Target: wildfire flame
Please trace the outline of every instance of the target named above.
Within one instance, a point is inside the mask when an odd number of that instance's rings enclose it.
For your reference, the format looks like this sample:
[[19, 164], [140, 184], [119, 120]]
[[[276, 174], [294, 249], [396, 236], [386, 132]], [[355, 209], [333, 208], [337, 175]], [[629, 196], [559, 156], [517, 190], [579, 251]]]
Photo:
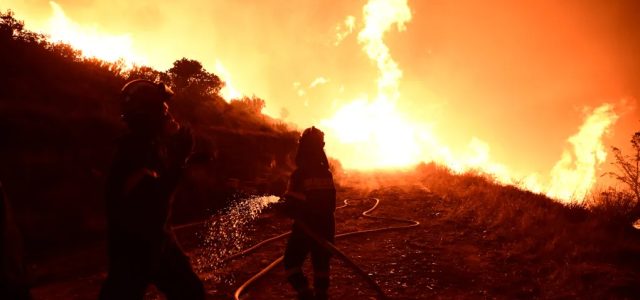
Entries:
[[582, 199], [590, 190], [596, 181], [596, 170], [606, 159], [607, 153], [602, 142], [602, 137], [616, 121], [618, 117], [611, 104], [604, 104], [594, 110], [585, 120], [578, 133], [569, 138], [568, 141], [571, 145], [574, 151], [566, 150], [564, 151], [561, 158], [552, 169], [551, 174], [551, 184], [547, 190], [546, 194], [551, 197], [563, 199]]
[[402, 73], [397, 64], [391, 57], [389, 49], [382, 40], [384, 33], [390, 29], [392, 25], [397, 24], [398, 30], [404, 30], [404, 24], [411, 20], [411, 13], [406, 1], [396, 1], [372, 0], [364, 6], [364, 17], [365, 27], [358, 33], [358, 40], [369, 57], [375, 62], [380, 74], [378, 81], [378, 96], [372, 101], [366, 98], [358, 99], [344, 106], [330, 119], [322, 121], [321, 124], [331, 130], [331, 135], [338, 139], [338, 144], [332, 144], [337, 147], [347, 145], [338, 149], [328, 146], [330, 153], [336, 153], [346, 167], [364, 169], [407, 166], [419, 161], [421, 152], [417, 142], [413, 126], [405, 121], [404, 117], [395, 110], [395, 102], [399, 99], [400, 95], [398, 88]]
[[[585, 120], [576, 134], [567, 139], [569, 146], [561, 155], [559, 160], [547, 175], [517, 173], [505, 165], [494, 161], [490, 156], [491, 145], [476, 137], [472, 138], [465, 151], [454, 152], [440, 141], [432, 125], [424, 121], [413, 121], [397, 108], [397, 103], [401, 99], [400, 86], [402, 71], [390, 54], [390, 50], [383, 40], [385, 34], [394, 28], [402, 32], [413, 16], [406, 0], [370, 0], [363, 8], [363, 26], [357, 34], [357, 40], [363, 51], [376, 67], [379, 74], [376, 84], [377, 94], [372, 97], [364, 96], [354, 99], [338, 108], [332, 117], [322, 120], [319, 126], [327, 131], [327, 149], [330, 155], [338, 158], [346, 169], [406, 168], [421, 161], [433, 161], [447, 166], [455, 172], [477, 170], [490, 174], [499, 182], [514, 185], [555, 198], [568, 201], [583, 199], [595, 183], [597, 170], [604, 163], [607, 154], [602, 139], [619, 117], [611, 104], [604, 104], [586, 113]], [[52, 1], [50, 5], [54, 12], [43, 30], [52, 40], [67, 43], [82, 51], [84, 56], [97, 58], [111, 62], [121, 60], [125, 62], [125, 67], [145, 63], [146, 59], [134, 51], [132, 35], [128, 34], [114, 34], [103, 32], [96, 26], [82, 26], [67, 17], [61, 6]], [[215, 71], [225, 83], [220, 95], [228, 101], [242, 97], [242, 93], [237, 90], [232, 83], [230, 74], [220, 61], [216, 60]], [[339, 46], [358, 26], [355, 16], [348, 16], [337, 28], [335, 45]], [[313, 88], [329, 81], [323, 77], [319, 77], [308, 86]], [[299, 94], [305, 92], [298, 83]]]
[[[561, 158], [551, 170], [547, 181], [541, 180], [539, 174], [515, 175], [507, 166], [490, 160], [490, 146], [478, 138], [474, 138], [469, 142], [467, 154], [455, 156], [450, 149], [439, 142], [436, 134], [428, 124], [412, 122], [397, 110], [396, 103], [400, 98], [399, 83], [403, 73], [391, 56], [383, 37], [395, 24], [399, 31], [405, 30], [405, 24], [411, 20], [411, 12], [406, 0], [371, 0], [363, 7], [364, 27], [358, 34], [358, 42], [362, 44], [363, 50], [376, 65], [380, 75], [377, 82], [378, 93], [374, 99], [362, 98], [356, 99], [338, 109], [332, 117], [321, 122], [321, 126], [329, 131], [327, 146], [329, 153], [339, 158], [344, 167], [354, 169], [400, 168], [409, 166], [421, 161], [434, 161], [447, 166], [458, 173], [470, 170], [478, 170], [491, 175], [499, 182], [514, 185], [555, 198], [567, 201], [581, 201], [596, 181], [596, 171], [605, 160], [607, 155], [601, 139], [618, 118], [611, 104], [604, 104], [592, 111], [586, 118], [578, 133], [567, 139], [573, 148], [564, 151]], [[337, 35], [338, 41], [344, 40], [344, 35]]]
[[224, 66], [220, 60], [216, 60], [215, 68], [215, 72], [221, 79], [224, 83], [224, 87], [220, 90], [220, 94], [227, 102], [233, 99], [238, 99], [242, 97], [242, 93], [237, 90], [234, 86], [231, 81], [231, 75], [227, 69]]
[[45, 33], [49, 35], [51, 41], [66, 43], [81, 51], [85, 57], [93, 57], [110, 62], [115, 62], [119, 60], [123, 60], [126, 66], [130, 67], [134, 64], [143, 64], [147, 61], [145, 57], [136, 53], [133, 47], [133, 40], [130, 34], [115, 35], [99, 31], [98, 26], [90, 27], [82, 26], [68, 18], [60, 5], [50, 0], [50, 5], [52, 9], [53, 13], [48, 22], [48, 27], [44, 29]]
[[[137, 53], [134, 49], [134, 45], [132, 35], [128, 33], [122, 34], [112, 34], [103, 32], [96, 26], [85, 26], [78, 23], [69, 18], [59, 4], [53, 1], [49, 1], [52, 11], [52, 15], [48, 20], [45, 27], [39, 30], [49, 36], [49, 40], [53, 42], [60, 42], [68, 44], [76, 49], [81, 51], [84, 57], [92, 57], [109, 62], [123, 61], [125, 68], [130, 68], [136, 65], [146, 65], [147, 61], [146, 57]], [[231, 76], [220, 60], [216, 60], [215, 65], [215, 73], [224, 81], [225, 85], [220, 91], [220, 95], [227, 101], [240, 98], [244, 95], [237, 90], [231, 81]]]

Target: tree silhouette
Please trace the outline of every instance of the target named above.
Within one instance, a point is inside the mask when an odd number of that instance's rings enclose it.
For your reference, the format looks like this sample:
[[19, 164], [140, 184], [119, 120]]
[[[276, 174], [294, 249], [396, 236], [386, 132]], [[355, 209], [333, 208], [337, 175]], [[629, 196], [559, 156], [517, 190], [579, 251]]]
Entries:
[[640, 213], [640, 131], [634, 134], [630, 142], [634, 152], [633, 155], [629, 155], [623, 154], [622, 150], [616, 147], [612, 147], [612, 151], [614, 155], [615, 160], [612, 164], [616, 167], [617, 171], [606, 173], [609, 175], [627, 185], [627, 186], [635, 196], [636, 203], [635, 208], [636, 213]]
[[24, 26], [24, 22], [19, 20], [15, 19], [13, 10], [9, 10], [4, 13], [0, 12], [0, 40], [5, 41], [9, 40], [9, 39], [17, 41], [26, 42], [41, 42], [44, 40], [45, 36], [41, 34], [25, 30]]
[[167, 73], [176, 92], [186, 92], [190, 94], [194, 94], [200, 96], [212, 96], [217, 94], [224, 85], [218, 76], [205, 70], [200, 62], [185, 58], [173, 62], [173, 67], [168, 70]]
[[51, 44], [47, 47], [52, 53], [57, 55], [63, 58], [69, 60], [78, 61], [81, 59], [82, 51], [78, 50], [67, 44], [61, 43], [54, 43], [56, 44]]
[[[0, 12], [0, 125], [0, 176], [6, 185], [11, 187], [18, 219], [28, 229], [24, 233], [26, 242], [42, 244], [35, 249], [46, 251], [66, 241], [75, 241], [84, 236], [100, 236], [100, 225], [95, 222], [104, 216], [102, 196], [104, 182], [117, 139], [124, 129], [120, 117], [120, 89], [129, 80], [141, 78], [154, 81], [160, 80], [170, 85], [176, 94], [170, 102], [171, 112], [179, 119], [190, 125], [196, 139], [196, 151], [211, 160], [204, 159], [197, 167], [197, 172], [184, 180], [194, 188], [177, 195], [178, 208], [174, 217], [185, 221], [224, 203], [228, 187], [224, 186], [225, 179], [231, 177], [254, 182], [258, 176], [265, 178], [265, 171], [280, 174], [288, 167], [288, 158], [295, 149], [297, 134], [283, 127], [276, 127], [271, 120], [260, 113], [265, 102], [254, 99], [237, 102], [238, 109], [234, 109], [219, 96], [218, 92], [223, 85], [219, 77], [205, 70], [200, 62], [185, 58], [176, 61], [170, 70], [164, 72], [143, 66], [128, 68], [123, 61], [108, 62], [95, 58], [84, 58], [81, 52], [67, 44], [49, 42], [45, 36], [27, 30], [23, 22], [15, 19], [12, 11]], [[264, 158], [279, 157], [278, 169], [269, 168], [272, 159]], [[221, 195], [220, 203], [211, 203], [211, 194]]]
[[0, 36], [3, 40], [20, 36], [20, 34], [24, 28], [24, 23], [15, 19], [13, 11], [10, 10], [0, 15]]
[[158, 81], [166, 78], [166, 74], [165, 74], [154, 69], [146, 66], [134, 66], [123, 74], [127, 80], [127, 81], [137, 79], [144, 79], [152, 81]]

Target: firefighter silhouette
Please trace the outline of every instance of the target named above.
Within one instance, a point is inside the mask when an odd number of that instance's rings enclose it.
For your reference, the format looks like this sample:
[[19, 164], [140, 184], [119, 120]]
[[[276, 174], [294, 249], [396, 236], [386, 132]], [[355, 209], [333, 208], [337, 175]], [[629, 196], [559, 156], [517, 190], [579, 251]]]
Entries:
[[130, 130], [120, 139], [118, 150], [108, 177], [106, 190], [108, 233], [108, 254], [109, 258], [108, 275], [100, 294], [100, 299], [142, 299], [148, 285], [153, 284], [169, 299], [204, 299], [204, 291], [203, 284], [194, 272], [187, 257], [177, 243], [173, 234], [167, 223], [171, 210], [173, 193], [180, 179], [187, 161], [192, 153], [193, 141], [190, 130], [177, 123], [169, 112], [168, 102], [174, 93], [164, 84], [143, 80], [135, 80], [126, 84], [122, 90], [122, 118]]
[[[290, 237], [287, 244], [284, 256], [284, 265], [288, 281], [296, 291], [299, 299], [328, 299], [330, 261], [331, 253], [321, 246], [305, 233], [300, 224], [302, 223], [320, 237], [333, 243], [335, 236], [335, 224], [334, 215], [336, 199], [336, 192], [332, 176], [324, 149], [324, 133], [314, 126], [305, 130], [300, 139], [295, 160], [296, 168], [291, 175], [288, 189], [285, 195], [286, 211], [294, 220]], [[310, 252], [313, 268], [313, 290], [311, 289], [301, 268], [306, 257]]]
[[24, 300], [31, 299], [26, 271], [22, 255], [22, 240], [14, 219], [9, 202], [5, 194], [1, 182], [0, 184], [0, 299], [15, 300]]

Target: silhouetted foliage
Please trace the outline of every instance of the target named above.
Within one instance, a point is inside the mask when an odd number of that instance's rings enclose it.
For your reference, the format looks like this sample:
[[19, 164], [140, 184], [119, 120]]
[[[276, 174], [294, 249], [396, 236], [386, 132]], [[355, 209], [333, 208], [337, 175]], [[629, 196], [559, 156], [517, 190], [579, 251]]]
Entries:
[[203, 67], [201, 63], [195, 60], [191, 60], [183, 57], [182, 59], [175, 61], [172, 68], [167, 71], [172, 87], [178, 92], [186, 92], [190, 94], [201, 96], [211, 96], [217, 94], [222, 87], [222, 82], [218, 76], [212, 73], [207, 72]]
[[225, 204], [229, 195], [239, 191], [227, 185], [230, 179], [241, 182], [242, 188], [255, 193], [273, 192], [273, 182], [280, 182], [290, 168], [290, 157], [295, 148], [297, 134], [261, 113], [265, 101], [256, 98], [229, 104], [218, 95], [223, 84], [218, 76], [205, 70], [200, 62], [184, 58], [177, 60], [166, 73], [142, 65], [127, 69], [124, 61], [106, 62], [99, 59], [83, 57], [81, 52], [66, 44], [48, 42], [44, 36], [25, 29], [24, 23], [15, 19], [12, 11], [0, 12], [0, 137], [0, 176], [12, 202], [29, 250], [38, 249], [44, 253], [53, 246], [100, 237], [104, 227], [103, 184], [115, 149], [116, 141], [125, 129], [120, 119], [119, 89], [129, 80], [138, 78], [166, 81], [176, 92], [170, 107], [177, 119], [192, 126], [196, 141], [199, 163], [195, 165], [177, 195], [174, 220], [181, 222], [204, 217], [213, 209]]
[[145, 66], [135, 66], [129, 70], [124, 72], [124, 75], [127, 81], [137, 79], [144, 79], [152, 81], [159, 81], [164, 78], [164, 73], [161, 72], [149, 67]]
[[242, 110], [250, 114], [257, 114], [261, 113], [265, 106], [265, 101], [262, 99], [255, 97], [244, 97], [241, 99], [232, 102], [231, 105], [234, 108]]
[[611, 147], [615, 161], [611, 163], [617, 170], [603, 174], [614, 178], [625, 185], [627, 189], [620, 191], [611, 188], [601, 193], [592, 200], [594, 208], [601, 211], [603, 215], [607, 215], [611, 221], [626, 224], [637, 220], [640, 215], [640, 130], [631, 137], [631, 141], [632, 155], [624, 154], [620, 148], [616, 147]]
[[33, 43], [42, 42], [44, 39], [44, 35], [25, 30], [24, 26], [24, 22], [15, 19], [13, 11], [9, 10], [4, 13], [0, 12], [0, 39], [5, 40], [12, 40], [20, 42]]
[[[640, 131], [634, 134], [630, 142], [633, 150], [633, 155], [625, 155], [619, 147], [612, 147], [612, 151], [614, 155], [615, 162], [611, 163], [616, 167], [617, 171], [609, 172], [606, 174], [625, 184], [633, 195], [633, 199], [635, 203], [634, 211], [636, 215], [640, 215]], [[626, 199], [627, 197], [621, 197]]]
[[627, 191], [621, 191], [610, 187], [603, 191], [596, 193], [591, 197], [587, 201], [585, 204], [602, 219], [606, 221], [607, 224], [621, 228], [627, 229], [630, 223], [636, 221], [639, 216], [636, 210], [636, 199], [634, 194]]
[[[607, 193], [603, 203], [613, 202], [613, 205], [590, 206], [577, 204], [564, 204], [542, 195], [523, 190], [513, 186], [505, 186], [479, 174], [457, 174], [440, 165], [431, 163], [418, 165], [415, 173], [410, 173], [405, 182], [411, 182], [417, 177], [428, 194], [434, 194], [440, 197], [434, 206], [425, 217], [426, 224], [433, 224], [440, 230], [443, 224], [455, 224], [455, 234], [450, 235], [452, 240], [471, 241], [474, 247], [483, 247], [498, 256], [503, 255], [498, 264], [504, 267], [513, 267], [514, 271], [510, 272], [500, 269], [500, 273], [522, 278], [516, 282], [524, 282], [540, 288], [531, 289], [525, 297], [518, 289], [518, 294], [500, 295], [509, 298], [553, 298], [569, 290], [574, 298], [582, 292], [588, 298], [634, 298], [640, 291], [636, 275], [640, 262], [637, 258], [638, 234], [629, 224], [620, 222], [625, 207], [616, 193]], [[482, 264], [480, 277], [491, 278], [489, 264]], [[449, 244], [443, 253], [455, 252], [460, 246]], [[498, 282], [510, 287], [513, 281], [508, 280]], [[547, 290], [551, 285], [559, 288], [555, 293]], [[505, 291], [509, 289], [500, 288], [495, 291]], [[410, 197], [403, 193], [401, 197]]]

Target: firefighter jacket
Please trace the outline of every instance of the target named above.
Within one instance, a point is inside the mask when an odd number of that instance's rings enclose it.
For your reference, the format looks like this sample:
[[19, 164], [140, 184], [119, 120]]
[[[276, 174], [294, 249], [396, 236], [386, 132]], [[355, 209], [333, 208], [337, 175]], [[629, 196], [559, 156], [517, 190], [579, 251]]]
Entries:
[[335, 210], [336, 196], [336, 191], [331, 172], [325, 168], [309, 169], [302, 169], [298, 168], [292, 173], [287, 191], [285, 197], [290, 204], [291, 208], [293, 214], [308, 214], [318, 216], [332, 216]]
[[106, 199], [107, 203], [107, 215], [109, 230], [109, 242], [110, 252], [130, 251], [137, 247], [141, 254], [160, 248], [168, 238], [167, 221], [170, 215], [173, 193], [181, 176], [183, 164], [174, 164], [170, 156], [172, 155], [171, 144], [162, 139], [130, 134], [122, 138], [107, 181]]

